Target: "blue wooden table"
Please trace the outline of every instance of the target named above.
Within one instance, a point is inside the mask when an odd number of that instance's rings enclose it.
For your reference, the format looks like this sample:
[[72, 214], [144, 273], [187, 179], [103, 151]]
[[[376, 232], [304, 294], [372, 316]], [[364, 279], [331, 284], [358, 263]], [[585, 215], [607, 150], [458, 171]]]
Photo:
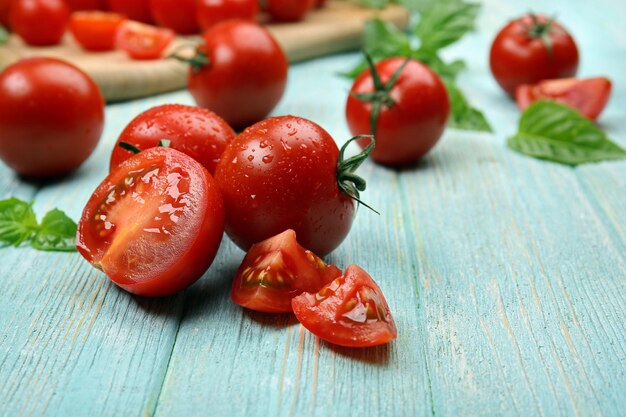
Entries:
[[[509, 18], [531, 9], [556, 14], [575, 35], [582, 53], [581, 76], [609, 75], [614, 81], [614, 95], [599, 123], [614, 140], [626, 146], [626, 3], [608, 0], [507, 2], [494, 0], [485, 3], [478, 31], [446, 53], [468, 60], [469, 68], [458, 81], [473, 103], [485, 111], [496, 133], [484, 134], [448, 130], [439, 146], [414, 169], [396, 171], [365, 163], [361, 174], [370, 181], [364, 199], [382, 212], [380, 216], [361, 209], [350, 236], [329, 259], [344, 268], [353, 261], [368, 270], [382, 287], [396, 319], [400, 337], [390, 345], [361, 351], [330, 346], [304, 330], [292, 316], [263, 315], [242, 310], [230, 301], [228, 289], [243, 253], [225, 238], [213, 266], [199, 282], [185, 292], [167, 299], [141, 299], [121, 291], [77, 254], [41, 253], [25, 247], [0, 250], [0, 416], [347, 416], [625, 416], [626, 409], [626, 161], [589, 165], [574, 169], [521, 156], [507, 149], [504, 139], [515, 131], [519, 114], [514, 104], [500, 92], [487, 69], [488, 47], [498, 27]], [[193, 103], [187, 92], [180, 92], [107, 107], [105, 136], [95, 153], [78, 172], [58, 183], [42, 185], [20, 181], [6, 166], [0, 165], [0, 198], [15, 196], [34, 201], [37, 215], [57, 206], [77, 220], [88, 197], [106, 173], [112, 144], [126, 123], [139, 112], [160, 103]], [[349, 82], [335, 75], [359, 60], [356, 54], [346, 54], [292, 66], [288, 92], [274, 114], [294, 113], [321, 123], [340, 143], [349, 136], [342, 112]]]

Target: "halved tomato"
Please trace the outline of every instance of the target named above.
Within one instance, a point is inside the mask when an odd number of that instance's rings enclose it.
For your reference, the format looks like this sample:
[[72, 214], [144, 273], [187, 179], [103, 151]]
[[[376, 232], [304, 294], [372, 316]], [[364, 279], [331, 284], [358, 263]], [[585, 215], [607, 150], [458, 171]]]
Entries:
[[292, 298], [304, 292], [315, 292], [341, 275], [341, 271], [333, 265], [329, 265], [313, 253], [298, 244], [295, 232], [290, 229], [282, 233], [252, 246], [245, 257], [236, 274], [231, 293], [234, 302], [247, 308], [258, 311], [275, 313], [292, 311]]
[[164, 28], [158, 28], [154, 26], [129, 21], [123, 24], [118, 31], [117, 36], [116, 43], [118, 47], [126, 52], [132, 59], [139, 60], [146, 60], [159, 59], [165, 50], [174, 38], [175, 34], [172, 30]]
[[92, 51], [109, 51], [115, 48], [116, 35], [119, 27], [126, 20], [125, 16], [119, 14], [97, 11], [78, 11], [71, 15], [69, 27], [75, 39], [85, 50]]
[[611, 91], [612, 85], [610, 80], [604, 77], [595, 77], [597, 78], [578, 79], [572, 78], [549, 80], [545, 80], [533, 85], [522, 85], [517, 88], [516, 93], [516, 100], [519, 108], [523, 110], [535, 101], [542, 99], [553, 100], [572, 107], [588, 119], [595, 120], [599, 115], [607, 104]]
[[86, 205], [78, 226], [77, 247], [82, 256], [99, 269], [103, 270], [112, 281], [129, 292], [145, 296], [162, 296], [172, 294], [185, 288], [200, 278], [212, 263], [222, 238], [224, 227], [224, 212], [221, 194], [215, 181], [201, 164], [185, 154], [170, 148], [159, 147], [145, 150], [122, 163], [99, 185]]
[[355, 265], [350, 265], [342, 276], [336, 279], [315, 294], [305, 293], [292, 299], [293, 311], [302, 325], [318, 337], [334, 344], [350, 347], [369, 347], [387, 343], [397, 338], [397, 330], [386, 301], [380, 289], [367, 272]]

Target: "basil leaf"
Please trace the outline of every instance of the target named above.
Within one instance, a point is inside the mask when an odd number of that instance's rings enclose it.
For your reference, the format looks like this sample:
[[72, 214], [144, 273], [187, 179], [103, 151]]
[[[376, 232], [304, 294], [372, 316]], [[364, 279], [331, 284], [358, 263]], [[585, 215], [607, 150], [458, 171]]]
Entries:
[[425, 50], [419, 49], [413, 53], [412, 57], [417, 60], [425, 64], [436, 73], [445, 81], [451, 82], [455, 80], [459, 72], [465, 69], [467, 64], [462, 60], [455, 60], [450, 63], [444, 62], [437, 54]]
[[32, 204], [27, 203], [16, 198], [10, 198], [5, 200], [0, 200], [0, 242], [10, 245], [18, 246], [23, 242], [29, 239], [38, 226], [34, 212], [32, 208]]
[[480, 4], [459, 1], [445, 2], [432, 2], [423, 13], [419, 22], [415, 28], [415, 34], [421, 39], [421, 49], [436, 51], [456, 42], [474, 29], [475, 21], [480, 10]]
[[75, 243], [77, 226], [75, 222], [71, 219], [61, 210], [55, 209], [46, 214], [42, 221], [39, 231], [35, 235], [31, 243], [33, 248], [44, 251], [76, 251]]
[[523, 154], [537, 158], [573, 166], [585, 163], [622, 159], [626, 157], [626, 151], [612, 141], [592, 122], [582, 116], [574, 110], [562, 104], [550, 101], [540, 100], [530, 105], [523, 113], [520, 119], [518, 133], [508, 139], [508, 146], [512, 149]]
[[395, 2], [392, 0], [358, 0], [359, 4], [365, 7], [376, 8], [384, 8], [386, 5]]
[[453, 128], [465, 130], [493, 132], [492, 128], [483, 113], [471, 106], [457, 86], [450, 82], [445, 82], [451, 104], [451, 111], [448, 125]]

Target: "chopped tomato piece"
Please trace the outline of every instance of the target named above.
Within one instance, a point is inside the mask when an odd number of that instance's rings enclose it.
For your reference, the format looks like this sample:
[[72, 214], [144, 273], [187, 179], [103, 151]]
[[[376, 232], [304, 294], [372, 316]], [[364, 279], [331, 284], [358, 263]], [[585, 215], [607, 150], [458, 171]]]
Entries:
[[397, 338], [397, 330], [386, 301], [380, 289], [367, 272], [355, 265], [351, 265], [346, 270], [344, 275], [336, 279], [315, 294], [305, 293], [292, 299], [293, 311], [303, 326], [320, 338], [335, 344], [348, 347], [369, 347], [387, 343]]
[[611, 92], [612, 85], [610, 80], [604, 77], [595, 77], [597, 78], [578, 79], [572, 78], [549, 80], [545, 80], [533, 85], [522, 85], [517, 88], [516, 93], [516, 100], [519, 108], [523, 110], [535, 101], [542, 99], [553, 100], [569, 106], [575, 109], [588, 119], [595, 120], [603, 110], [607, 103]]
[[232, 288], [231, 297], [235, 303], [256, 311], [269, 312], [292, 312], [291, 299], [304, 292], [315, 292], [341, 275], [341, 271], [333, 265], [328, 265], [315, 254], [299, 245], [294, 230], [288, 230], [278, 235], [253, 245], [248, 252], [237, 272]]
[[120, 29], [117, 34], [117, 46], [125, 51], [132, 59], [141, 60], [146, 60], [159, 59], [165, 50], [172, 41], [175, 35], [172, 30], [164, 28], [159, 28], [149, 25], [133, 22], [126, 22]]
[[95, 11], [81, 11], [72, 13], [70, 20], [70, 29], [75, 39], [85, 50], [92, 51], [107, 51], [115, 49], [116, 34], [121, 24], [126, 20], [125, 16], [114, 13]]

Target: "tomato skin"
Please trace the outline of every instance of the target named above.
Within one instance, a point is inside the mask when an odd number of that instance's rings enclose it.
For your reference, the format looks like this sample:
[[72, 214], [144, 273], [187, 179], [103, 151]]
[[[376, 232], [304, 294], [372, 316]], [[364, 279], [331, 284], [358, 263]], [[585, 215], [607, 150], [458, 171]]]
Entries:
[[113, 12], [127, 16], [129, 19], [147, 24], [153, 23], [153, 20], [149, 0], [106, 0], [107, 9]]
[[1, 25], [9, 29], [10, 29], [9, 15], [11, 6], [12, 0], [0, 0], [0, 25]]
[[272, 20], [283, 22], [294, 22], [303, 20], [307, 13], [313, 9], [316, 3], [316, 0], [267, 0], [266, 8], [271, 17]]
[[[28, 44], [34, 46], [45, 46], [56, 45], [60, 42], [67, 27], [70, 15], [70, 10], [63, 0], [12, 0], [9, 16], [12, 30], [16, 33]], [[46, 22], [46, 24], [41, 24], [41, 22]]]
[[198, 0], [196, 7], [196, 14], [199, 25], [203, 32], [218, 23], [230, 19], [239, 19], [251, 21], [256, 21], [260, 11], [258, 0]]
[[199, 28], [196, 19], [196, 0], [150, 0], [150, 5], [154, 19], [159, 25], [170, 29], [180, 34], [194, 34], [199, 32]]
[[31, 177], [53, 177], [67, 173], [77, 168], [86, 160], [98, 143], [104, 125], [104, 100], [98, 87], [90, 77], [74, 66], [61, 60], [50, 58], [29, 58], [17, 62], [6, 68], [0, 75], [0, 157], [14, 170], [21, 175]]
[[288, 67], [287, 58], [279, 45], [267, 30], [258, 24], [240, 20], [229, 20], [216, 25], [203, 34], [204, 43], [202, 50], [206, 53], [210, 63], [199, 70], [190, 67], [187, 87], [198, 105], [213, 111], [222, 117], [236, 129], [244, 128], [266, 117], [281, 99], [286, 86]]
[[105, 8], [104, 0], [64, 0], [69, 7], [72, 11], [83, 11], [100, 10], [104, 10]]
[[130, 158], [110, 173], [96, 189], [87, 204], [78, 225], [77, 238], [77, 247], [82, 256], [96, 267], [104, 271], [113, 282], [127, 291], [137, 295], [155, 297], [170, 295], [188, 287], [201, 277], [211, 264], [217, 252], [223, 233], [224, 210], [220, 192], [214, 180], [202, 165], [181, 152], [168, 148], [149, 148]]
[[216, 178], [224, 197], [226, 212], [226, 232], [233, 241], [244, 250], [287, 229], [292, 229], [297, 233], [299, 244], [320, 256], [324, 256], [336, 248], [349, 233], [355, 213], [355, 203], [339, 189], [336, 176], [339, 151], [331, 136], [320, 126], [308, 120], [293, 116], [281, 116], [262, 121], [248, 128], [228, 145], [219, 162], [216, 171]]
[[93, 11], [87, 12], [74, 12], [71, 17], [70, 22], [70, 29], [75, 39], [83, 49], [90, 51], [109, 51], [115, 49], [115, 44], [117, 31], [120, 26], [126, 19], [123, 15], [112, 13]]
[[293, 310], [297, 318], [303, 326], [320, 338], [335, 344], [348, 347], [370, 347], [387, 343], [397, 338], [397, 330], [388, 306], [380, 288], [364, 270], [355, 265], [350, 265], [342, 277], [338, 278], [320, 290], [317, 294], [305, 293], [292, 299]]
[[167, 48], [174, 38], [175, 34], [170, 29], [162, 28], [158, 28], [150, 25], [127, 21], [118, 30], [116, 36], [116, 46], [125, 51], [130, 58], [137, 60], [149, 60], [160, 59]]
[[[533, 84], [546, 79], [566, 78], [574, 76], [577, 72], [579, 57], [577, 46], [572, 36], [558, 22], [553, 22], [549, 34], [552, 45], [552, 55], [548, 50], [540, 38], [529, 36], [528, 27], [534, 23], [530, 15], [526, 15], [507, 24], [497, 35], [493, 42], [490, 52], [490, 68], [497, 82], [510, 96], [514, 96], [517, 87], [524, 84]], [[546, 16], [537, 16], [538, 21], [544, 23], [548, 20]]]
[[612, 87], [611, 81], [604, 77], [595, 77], [597, 78], [579, 79], [571, 78], [567, 79], [545, 80], [533, 85], [522, 85], [517, 88], [516, 93], [516, 101], [519, 107], [522, 111], [533, 102], [542, 99], [553, 100], [567, 105], [575, 109], [585, 117], [591, 120], [595, 120], [603, 110], [609, 99]]
[[[422, 63], [410, 59], [392, 88], [390, 94], [395, 103], [390, 107], [382, 105], [379, 115], [376, 136], [376, 146], [370, 156], [375, 161], [385, 165], [398, 166], [414, 162], [431, 150], [439, 140], [445, 129], [450, 109], [450, 104], [445, 85], [435, 73]], [[346, 109], [346, 118], [351, 134], [371, 134], [371, 115], [373, 103], [361, 101], [352, 95], [375, 92], [374, 85], [370, 70], [365, 70], [355, 80], [347, 100]], [[388, 58], [377, 63], [375, 67], [383, 83], [386, 83], [405, 61], [405, 58]], [[358, 142], [363, 148], [371, 142], [367, 139], [363, 139]]]
[[199, 162], [213, 175], [218, 161], [228, 143], [235, 138], [236, 134], [226, 122], [214, 113], [207, 110], [196, 107], [174, 104], [168, 104], [154, 107], [138, 115], [128, 124], [119, 137], [111, 155], [110, 171], [135, 154], [117, 145], [122, 141], [133, 145], [142, 150], [158, 146], [161, 139], [167, 139], [171, 141], [170, 148], [176, 149], [190, 156]]
[[292, 311], [291, 299], [303, 292], [316, 292], [342, 274], [336, 266], [326, 264], [313, 253], [298, 244], [295, 232], [290, 229], [278, 235], [253, 245], [248, 252], [236, 274], [231, 292], [231, 299], [237, 304], [256, 311], [273, 313], [288, 312]]

